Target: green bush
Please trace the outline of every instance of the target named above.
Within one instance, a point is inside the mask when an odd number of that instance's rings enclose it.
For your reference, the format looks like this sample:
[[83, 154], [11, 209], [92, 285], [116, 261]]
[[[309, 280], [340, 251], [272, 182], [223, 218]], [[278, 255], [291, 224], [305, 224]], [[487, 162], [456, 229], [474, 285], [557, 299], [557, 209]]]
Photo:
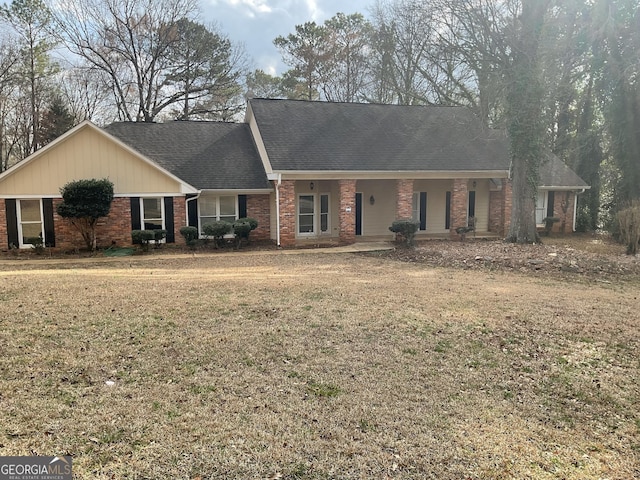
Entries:
[[414, 245], [414, 240], [416, 232], [420, 229], [420, 222], [408, 219], [398, 219], [400, 220], [395, 220], [389, 228], [390, 231], [402, 237], [405, 241], [406, 245], [410, 247]]
[[638, 247], [640, 243], [640, 200], [634, 200], [630, 206], [618, 212], [617, 216], [618, 226], [621, 242], [627, 245], [627, 253], [634, 255], [638, 253]]
[[230, 233], [233, 228], [233, 224], [225, 221], [214, 221], [214, 222], [204, 225], [202, 229], [204, 234], [209, 237], [213, 238], [215, 242], [216, 248], [224, 245], [224, 236]]
[[157, 230], [133, 230], [131, 234], [133, 243], [141, 245], [143, 251], [148, 251], [150, 243], [154, 242], [157, 249], [161, 245], [162, 239], [163, 241], [166, 237], [167, 230], [155, 229]]
[[97, 247], [96, 226], [99, 219], [108, 216], [114, 196], [114, 187], [112, 182], [107, 179], [87, 179], [68, 182], [60, 191], [63, 201], [57, 206], [57, 212], [61, 217], [66, 218], [79, 230], [89, 250], [95, 251]]
[[31, 244], [33, 249], [35, 250], [36, 254], [40, 255], [45, 251], [44, 246], [44, 241], [42, 235], [40, 235], [36, 237], [29, 237], [25, 239], [27, 244]]
[[249, 238], [250, 232], [256, 229], [259, 223], [254, 218], [246, 217], [238, 219], [233, 225], [233, 230], [236, 240], [237, 249], [238, 247], [239, 249], [242, 239], [246, 239], [249, 244]]
[[180, 229], [180, 233], [183, 237], [185, 239], [186, 245], [190, 247], [194, 247], [197, 243], [198, 237], [198, 231], [196, 227], [190, 226], [186, 226], [181, 228]]

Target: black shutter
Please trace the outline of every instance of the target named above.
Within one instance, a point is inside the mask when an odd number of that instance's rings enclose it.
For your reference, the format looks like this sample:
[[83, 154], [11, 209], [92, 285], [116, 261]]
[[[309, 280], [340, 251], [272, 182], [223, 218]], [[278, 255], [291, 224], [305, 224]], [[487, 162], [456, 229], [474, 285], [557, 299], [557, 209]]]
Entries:
[[446, 198], [445, 217], [445, 229], [450, 229], [451, 211], [451, 192], [447, 190], [446, 194]]
[[42, 203], [43, 203], [44, 229], [44, 238], [46, 246], [51, 247], [55, 247], [55, 234], [54, 221], [53, 198], [43, 198]]
[[187, 198], [189, 201], [187, 201], [187, 217], [188, 215], [187, 222], [188, 226], [198, 227], [198, 215], [197, 200], [189, 200], [190, 199], [195, 197], [195, 195], [188, 195]]
[[131, 213], [131, 230], [141, 230], [140, 202], [140, 197], [130, 197]]
[[469, 191], [468, 194], [468, 217], [475, 217], [476, 193], [475, 191]]
[[19, 247], [18, 229], [17, 220], [16, 199], [5, 199], [6, 220], [7, 224], [8, 243], [9, 249], [13, 245], [15, 248]]
[[546, 216], [549, 217], [554, 217], [554, 202], [555, 192], [553, 191], [548, 191], [547, 194], [547, 212]]
[[239, 218], [246, 218], [247, 216], [247, 195], [238, 195], [238, 203], [239, 213], [238, 211]]
[[164, 197], [164, 206], [165, 222], [166, 232], [167, 230], [166, 239], [166, 243], [175, 243], [175, 234], [174, 230], [175, 222], [174, 218], [173, 197]]
[[420, 192], [420, 230], [427, 230], [427, 192]]

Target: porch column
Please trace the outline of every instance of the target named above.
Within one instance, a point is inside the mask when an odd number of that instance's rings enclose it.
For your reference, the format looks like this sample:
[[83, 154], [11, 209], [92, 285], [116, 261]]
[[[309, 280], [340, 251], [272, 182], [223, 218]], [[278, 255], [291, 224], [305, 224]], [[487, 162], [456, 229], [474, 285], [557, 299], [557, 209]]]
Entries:
[[450, 235], [450, 239], [458, 239], [459, 235], [455, 232], [458, 227], [466, 227], [468, 223], [468, 185], [469, 179], [465, 178], [453, 179], [453, 186], [451, 196], [451, 212]]
[[295, 184], [295, 180], [282, 180], [279, 186], [276, 183], [276, 188], [279, 189], [280, 245], [284, 247], [295, 246], [296, 238], [296, 209]]
[[339, 188], [340, 201], [339, 218], [339, 238], [341, 243], [347, 243], [345, 244], [355, 243], [355, 230], [356, 224], [355, 220], [356, 216], [355, 200], [356, 188], [356, 180], [338, 180]]
[[411, 219], [412, 215], [413, 185], [414, 181], [411, 179], [398, 179], [396, 182], [396, 219]]

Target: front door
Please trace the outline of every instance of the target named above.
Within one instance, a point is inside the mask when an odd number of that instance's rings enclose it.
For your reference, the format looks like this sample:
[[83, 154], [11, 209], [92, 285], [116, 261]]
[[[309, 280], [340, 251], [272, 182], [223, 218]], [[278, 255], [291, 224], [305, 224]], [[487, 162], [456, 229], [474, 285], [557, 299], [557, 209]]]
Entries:
[[362, 193], [357, 192], [355, 198], [355, 236], [362, 236]]

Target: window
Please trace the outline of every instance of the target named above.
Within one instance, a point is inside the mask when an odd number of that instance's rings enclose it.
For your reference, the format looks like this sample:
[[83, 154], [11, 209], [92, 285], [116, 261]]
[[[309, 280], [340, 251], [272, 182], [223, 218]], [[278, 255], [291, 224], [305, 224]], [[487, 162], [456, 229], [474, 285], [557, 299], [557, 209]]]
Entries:
[[42, 218], [42, 205], [40, 199], [34, 199], [32, 200], [18, 200], [17, 216], [18, 224], [18, 231], [20, 247], [28, 247], [33, 245], [33, 238], [42, 237], [44, 242], [44, 231]]
[[325, 234], [330, 232], [329, 211], [329, 194], [320, 194], [320, 230], [321, 234]]
[[163, 199], [159, 197], [154, 198], [141, 198], [142, 230], [157, 230], [164, 229], [164, 216]]
[[536, 223], [539, 225], [543, 225], [545, 217], [554, 217], [554, 191], [538, 191], [536, 202]]
[[198, 200], [200, 232], [203, 227], [216, 221], [226, 221], [232, 224], [238, 218], [237, 211], [237, 197], [232, 195], [230, 196], [218, 196], [202, 195]]
[[298, 198], [298, 233], [303, 234], [313, 234], [315, 231], [314, 225], [315, 221], [315, 195], [300, 195]]

